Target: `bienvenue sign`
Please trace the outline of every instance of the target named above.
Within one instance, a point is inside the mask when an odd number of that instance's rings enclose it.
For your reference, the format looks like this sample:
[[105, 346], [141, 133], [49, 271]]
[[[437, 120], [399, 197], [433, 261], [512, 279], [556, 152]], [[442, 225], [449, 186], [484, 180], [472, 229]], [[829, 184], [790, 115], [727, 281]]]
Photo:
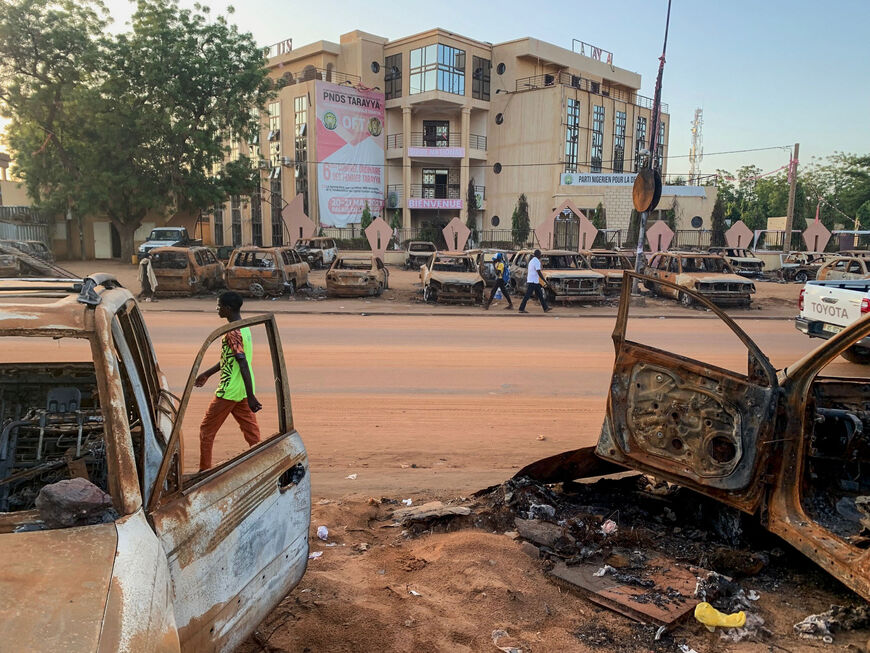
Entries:
[[638, 174], [606, 173], [562, 173], [560, 177], [560, 185], [633, 185]]

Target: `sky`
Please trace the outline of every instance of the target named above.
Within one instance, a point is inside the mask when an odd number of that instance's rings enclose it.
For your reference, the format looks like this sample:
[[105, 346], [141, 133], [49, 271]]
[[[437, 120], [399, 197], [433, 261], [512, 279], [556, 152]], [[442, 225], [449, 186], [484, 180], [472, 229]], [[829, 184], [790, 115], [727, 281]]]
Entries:
[[[670, 107], [669, 173], [687, 173], [692, 121], [696, 107], [704, 109], [702, 173], [712, 173], [718, 168], [735, 172], [740, 166], [754, 164], [768, 172], [788, 163], [791, 146], [799, 142], [802, 167], [837, 151], [870, 154], [870, 0], [713, 0], [673, 0], [661, 99]], [[667, 0], [624, 0], [618, 3], [574, 0], [471, 2], [467, 0], [333, 0], [326, 5], [316, 2], [248, 0], [236, 3], [230, 19], [264, 46], [292, 37], [295, 48], [321, 39], [338, 42], [340, 35], [357, 29], [393, 39], [438, 27], [478, 40], [496, 43], [530, 36], [570, 49], [575, 38], [614, 52], [613, 65], [642, 74], [641, 94], [652, 98], [664, 34]], [[123, 31], [134, 5], [126, 0], [104, 0], [114, 19], [114, 30]], [[206, 2], [214, 12], [223, 13], [231, 1]], [[760, 148], [775, 149], [727, 154], [723, 153]], [[193, 6], [193, 0], [180, 0], [183, 6]]]

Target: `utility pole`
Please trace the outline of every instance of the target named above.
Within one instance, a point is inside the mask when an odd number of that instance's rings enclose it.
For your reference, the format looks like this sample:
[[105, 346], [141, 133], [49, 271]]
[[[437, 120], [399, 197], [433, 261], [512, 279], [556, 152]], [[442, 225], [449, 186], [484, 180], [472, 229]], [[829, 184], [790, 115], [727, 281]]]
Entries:
[[793, 155], [789, 165], [789, 183], [790, 181], [785, 230], [782, 246], [782, 251], [786, 252], [790, 251], [791, 245], [791, 235], [793, 226], [795, 197], [796, 191], [797, 173], [799, 149], [799, 143], [795, 143]]

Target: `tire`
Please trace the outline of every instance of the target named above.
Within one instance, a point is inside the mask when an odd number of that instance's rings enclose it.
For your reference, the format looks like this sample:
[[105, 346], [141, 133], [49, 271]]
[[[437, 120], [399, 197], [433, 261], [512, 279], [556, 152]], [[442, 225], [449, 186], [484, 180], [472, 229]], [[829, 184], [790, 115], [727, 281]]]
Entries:
[[805, 283], [809, 280], [809, 276], [807, 272], [803, 270], [799, 270], [794, 276], [794, 280], [799, 283]]
[[428, 303], [437, 303], [437, 290], [428, 286], [424, 288], [424, 301]]
[[556, 295], [554, 291], [549, 288], [545, 288], [544, 292], [546, 296], [547, 303], [551, 305], [556, 303]]
[[264, 288], [262, 284], [258, 281], [253, 281], [249, 287], [249, 291], [252, 296], [259, 299], [264, 297], [266, 293]]
[[379, 283], [377, 288], [374, 293], [375, 296], [381, 296], [384, 290], [384, 285]]
[[686, 293], [680, 291], [679, 296], [679, 301], [682, 306], [686, 308], [691, 308], [694, 304], [694, 300], [691, 296]]
[[854, 345], [842, 352], [841, 351], [841, 356], [850, 362], [858, 364], [866, 365], [870, 364], [870, 349]]

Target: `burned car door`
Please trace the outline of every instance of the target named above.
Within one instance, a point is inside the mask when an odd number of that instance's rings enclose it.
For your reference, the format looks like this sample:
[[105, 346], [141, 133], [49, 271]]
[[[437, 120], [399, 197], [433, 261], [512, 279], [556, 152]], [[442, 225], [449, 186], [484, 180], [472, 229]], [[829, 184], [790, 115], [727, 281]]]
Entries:
[[[301, 579], [307, 564], [310, 511], [310, 489], [307, 454], [299, 434], [294, 430], [283, 352], [274, 315], [264, 315], [228, 324], [211, 333], [201, 348], [191, 369], [148, 507], [148, 516], [166, 554], [172, 582], [175, 618], [183, 650], [229, 651], [238, 645]], [[269, 345], [277, 406], [277, 433], [215, 467], [189, 476], [184, 476], [181, 428], [199, 369], [210, 344], [234, 328], [263, 326]]]
[[[597, 455], [618, 464], [646, 472], [706, 494], [747, 512], [755, 512], [761, 501], [764, 487], [762, 476], [776, 445], [774, 422], [778, 396], [776, 372], [766, 357], [740, 327], [703, 297], [686, 289], [679, 289], [716, 314], [749, 350], [748, 373], [742, 374], [628, 340], [626, 336], [630, 298], [631, 283], [624, 283], [614, 336], [616, 354], [604, 425], [596, 451]], [[659, 277], [657, 283], [669, 292], [677, 290], [675, 285]], [[646, 282], [650, 278], [627, 271], [628, 276]]]

